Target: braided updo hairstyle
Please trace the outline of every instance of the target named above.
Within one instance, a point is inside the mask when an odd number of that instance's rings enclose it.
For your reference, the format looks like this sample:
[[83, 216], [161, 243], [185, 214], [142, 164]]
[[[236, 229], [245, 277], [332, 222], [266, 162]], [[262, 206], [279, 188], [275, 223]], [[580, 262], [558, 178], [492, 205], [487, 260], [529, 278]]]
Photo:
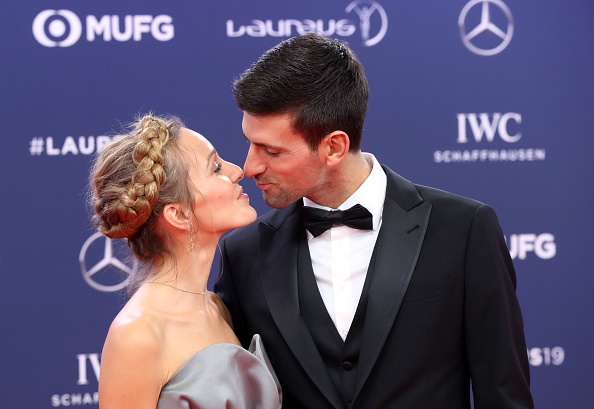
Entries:
[[[93, 164], [90, 177], [90, 203], [95, 212], [91, 219], [92, 224], [102, 233], [111, 238], [127, 238], [129, 247], [141, 263], [153, 265], [161, 261], [164, 252], [168, 252], [168, 238], [158, 222], [158, 218], [166, 204], [177, 203], [185, 203], [192, 211], [193, 196], [189, 182], [188, 157], [179, 144], [179, 130], [184, 126], [180, 119], [174, 116], [161, 117], [148, 114], [132, 124], [128, 133], [114, 137], [99, 154]], [[147, 271], [132, 278], [128, 289], [134, 291], [146, 278]]]

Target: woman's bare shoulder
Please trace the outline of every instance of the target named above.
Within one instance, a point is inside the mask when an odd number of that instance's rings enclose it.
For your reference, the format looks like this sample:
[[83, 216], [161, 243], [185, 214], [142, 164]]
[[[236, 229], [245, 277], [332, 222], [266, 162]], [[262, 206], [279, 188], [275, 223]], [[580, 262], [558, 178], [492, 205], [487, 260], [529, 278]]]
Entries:
[[209, 291], [208, 296], [217, 306], [221, 315], [225, 320], [230, 327], [233, 328], [233, 325], [231, 315], [228, 309], [221, 298], [218, 295], [213, 292]]

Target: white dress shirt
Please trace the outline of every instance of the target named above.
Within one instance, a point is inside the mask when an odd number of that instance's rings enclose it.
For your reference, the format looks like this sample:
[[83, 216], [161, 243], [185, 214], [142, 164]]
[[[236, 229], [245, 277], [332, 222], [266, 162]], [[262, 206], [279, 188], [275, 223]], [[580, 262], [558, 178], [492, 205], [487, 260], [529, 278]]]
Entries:
[[[345, 340], [353, 320], [361, 295], [369, 264], [380, 228], [387, 183], [387, 178], [378, 161], [372, 154], [362, 153], [372, 167], [372, 171], [365, 181], [352, 196], [339, 206], [337, 210], [345, 210], [358, 203], [365, 207], [373, 215], [373, 230], [360, 230], [341, 225], [333, 227], [315, 238], [307, 231], [308, 242], [312, 265], [319, 291], [329, 314], [343, 340]], [[304, 205], [329, 210], [335, 210], [315, 203], [307, 198], [303, 198]]]

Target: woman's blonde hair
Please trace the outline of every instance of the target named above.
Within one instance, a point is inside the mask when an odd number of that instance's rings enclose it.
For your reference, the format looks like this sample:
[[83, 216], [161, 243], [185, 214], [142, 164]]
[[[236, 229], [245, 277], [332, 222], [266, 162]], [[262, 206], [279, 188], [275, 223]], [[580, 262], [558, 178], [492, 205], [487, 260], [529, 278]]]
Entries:
[[90, 222], [102, 233], [111, 238], [126, 238], [133, 253], [145, 268], [141, 268], [131, 279], [128, 289], [133, 292], [145, 281], [149, 272], [149, 267], [163, 262], [163, 255], [170, 251], [169, 239], [158, 220], [166, 204], [182, 203], [193, 212], [194, 193], [190, 186], [187, 153], [179, 146], [179, 131], [184, 126], [179, 117], [148, 114], [143, 116], [129, 127], [128, 132], [114, 137], [98, 155], [92, 165], [90, 176], [90, 205], [95, 210]]

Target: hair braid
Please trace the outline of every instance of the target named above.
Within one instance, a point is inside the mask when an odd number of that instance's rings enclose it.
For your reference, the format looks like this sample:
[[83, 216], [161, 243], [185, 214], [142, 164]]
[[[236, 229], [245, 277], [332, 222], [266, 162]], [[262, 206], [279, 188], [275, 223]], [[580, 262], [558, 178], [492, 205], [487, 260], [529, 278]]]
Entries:
[[164, 163], [162, 150], [169, 140], [170, 134], [166, 122], [159, 118], [147, 114], [137, 123], [136, 127], [132, 133], [134, 145], [131, 157], [134, 168], [130, 178], [126, 185], [117, 196], [106, 202], [99, 199], [94, 206], [101, 220], [98, 224], [99, 230], [110, 238], [121, 238], [133, 236], [140, 227], [148, 220], [154, 207], [158, 200], [160, 188], [165, 181]]

